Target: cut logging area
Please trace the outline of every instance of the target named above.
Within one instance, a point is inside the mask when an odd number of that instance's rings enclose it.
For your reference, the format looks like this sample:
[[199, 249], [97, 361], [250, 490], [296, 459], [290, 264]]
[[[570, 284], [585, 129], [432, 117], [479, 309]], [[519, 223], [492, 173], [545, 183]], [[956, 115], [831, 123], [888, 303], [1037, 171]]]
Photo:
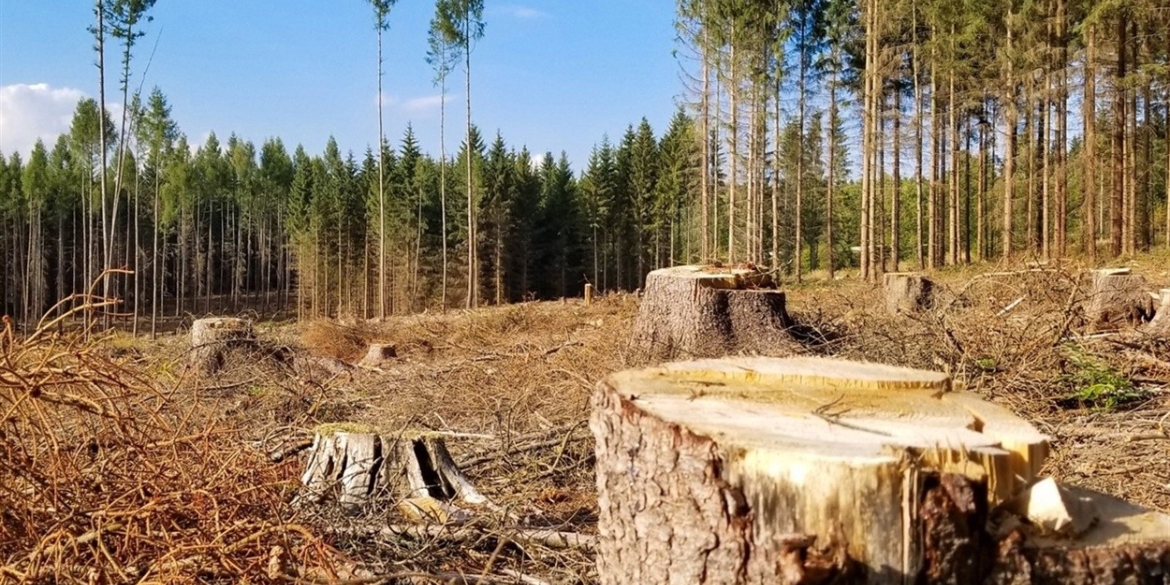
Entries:
[[[596, 583], [606, 580], [606, 499], [600, 500], [595, 465], [601, 465], [587, 421], [600, 380], [645, 364], [635, 345], [653, 290], [642, 296], [597, 293], [587, 308], [583, 301], [546, 302], [343, 324], [321, 320], [292, 325], [251, 318], [252, 341], [227, 353], [219, 370], [207, 375], [192, 364], [190, 332], [160, 335], [156, 342], [116, 333], [57, 332], [51, 322], [36, 336], [7, 329], [0, 335], [0, 509], [0, 581], [17, 583], [162, 582], [282, 582], [493, 583]], [[1048, 458], [1019, 477], [1052, 477], [1058, 484], [1038, 484], [1036, 503], [1059, 502], [1058, 510], [1034, 521], [1062, 530], [1084, 531], [1079, 502], [1091, 491], [1160, 513], [1170, 510], [1170, 466], [1164, 458], [1170, 341], [1142, 323], [1120, 322], [1108, 330], [1093, 329], [1085, 311], [1095, 295], [1092, 272], [1068, 265], [935, 272], [931, 304], [913, 313], [889, 314], [885, 288], [861, 282], [783, 283], [782, 288], [709, 289], [783, 297], [784, 314], [821, 341], [782, 346], [802, 359], [833, 358], [928, 371], [925, 385], [953, 380], [944, 405], [965, 389], [984, 404], [1011, 411], [1028, 437], [1049, 437]], [[996, 474], [996, 489], [984, 489], [971, 459], [982, 452], [992, 462], [990, 428], [970, 429], [971, 418], [940, 407], [932, 417], [969, 430], [946, 435], [972, 438], [938, 474], [922, 459], [920, 494], [961, 518], [975, 501], [987, 512], [1023, 484], [1011, 473]], [[915, 452], [914, 445], [887, 446], [883, 434], [859, 431], [864, 408], [843, 392], [823, 391], [803, 410], [784, 408], [783, 417], [806, 417], [817, 428], [854, 445]], [[404, 480], [415, 461], [432, 500], [412, 500], [409, 480], [364, 489], [356, 502], [339, 502], [346, 470], [362, 472], [364, 448], [327, 449], [343, 433], [356, 433]], [[846, 539], [802, 532], [794, 526], [778, 536], [777, 555], [802, 556], [806, 578], [869, 558]], [[682, 394], [670, 394], [680, 417], [697, 416], [702, 406], [726, 400], [740, 373], [686, 384]], [[1160, 259], [1139, 258], [1128, 266], [1147, 281], [1146, 298], [1170, 285]], [[487, 502], [458, 495], [459, 479], [426, 479], [425, 463], [443, 459]], [[999, 561], [1038, 562], [1025, 540], [1000, 539]], [[734, 360], [759, 360], [767, 346], [733, 348]], [[709, 429], [677, 435], [686, 454]], [[699, 455], [710, 461], [727, 442], [721, 436]], [[997, 538], [1012, 531], [991, 516], [988, 533]], [[874, 414], [878, 429], [889, 434], [898, 421]], [[436, 447], [412, 448], [421, 437], [442, 443], [450, 460]], [[724, 418], [740, 426], [755, 420], [729, 410]], [[888, 542], [935, 546], [897, 533]], [[1116, 509], [1111, 500], [1096, 500], [1101, 517]], [[874, 406], [878, 413], [902, 403], [892, 398]], [[311, 465], [316, 453], [334, 467]], [[393, 447], [411, 443], [411, 456]], [[379, 365], [364, 363], [376, 352]]]

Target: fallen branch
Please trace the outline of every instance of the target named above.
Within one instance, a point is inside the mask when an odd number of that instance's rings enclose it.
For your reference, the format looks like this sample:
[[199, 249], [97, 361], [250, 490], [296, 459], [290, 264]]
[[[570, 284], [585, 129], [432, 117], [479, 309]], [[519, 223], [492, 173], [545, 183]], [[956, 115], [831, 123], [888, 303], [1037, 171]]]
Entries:
[[332, 530], [336, 534], [366, 537], [380, 536], [387, 539], [404, 538], [415, 540], [436, 540], [446, 542], [459, 543], [473, 541], [492, 536], [523, 543], [540, 545], [552, 549], [573, 549], [594, 550], [597, 538], [593, 535], [547, 529], [527, 528], [504, 528], [492, 529], [488, 527], [471, 524], [457, 526], [431, 525], [392, 525], [381, 528], [336, 528]]

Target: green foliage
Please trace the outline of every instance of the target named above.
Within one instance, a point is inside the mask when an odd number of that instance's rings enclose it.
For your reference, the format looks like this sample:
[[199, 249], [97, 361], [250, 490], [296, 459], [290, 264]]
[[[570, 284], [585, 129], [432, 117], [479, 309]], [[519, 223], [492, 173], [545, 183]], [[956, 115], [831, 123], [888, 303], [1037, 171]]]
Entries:
[[1066, 376], [1066, 381], [1075, 388], [1069, 399], [1081, 405], [1112, 411], [1142, 400], [1146, 398], [1147, 393], [1134, 385], [1132, 381], [1108, 364], [1092, 356], [1079, 347], [1071, 345], [1066, 348], [1067, 363], [1071, 370]]

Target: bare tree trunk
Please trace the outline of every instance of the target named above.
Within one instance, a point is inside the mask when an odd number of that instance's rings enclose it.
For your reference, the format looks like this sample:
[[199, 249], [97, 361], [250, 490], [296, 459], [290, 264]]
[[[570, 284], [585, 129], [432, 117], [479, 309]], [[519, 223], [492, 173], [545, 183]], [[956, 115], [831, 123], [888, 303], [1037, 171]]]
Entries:
[[[828, 158], [827, 165], [826, 196], [826, 235], [827, 245], [826, 250], [829, 281], [833, 280], [835, 275], [834, 256], [834, 235], [833, 231], [834, 213], [834, 201], [836, 182], [836, 170], [835, 163], [837, 118], [838, 114], [836, 101], [837, 77], [835, 69], [831, 75], [829, 86]], [[777, 109], [779, 112], [779, 103], [777, 99]], [[775, 216], [775, 207], [772, 212]], [[776, 135], [779, 136], [779, 128]]]
[[1057, 257], [1064, 257], [1067, 253], [1068, 202], [1066, 154], [1068, 127], [1068, 67], [1067, 6], [1065, 0], [1057, 0], [1057, 36], [1060, 40], [1057, 68], [1058, 72], [1057, 87], [1057, 132], [1055, 150], [1055, 204], [1056, 238], [1055, 253]]
[[[1095, 263], [1097, 259], [1097, 250], [1096, 241], [1097, 237], [1096, 192], [1096, 109], [1095, 100], [1096, 96], [1095, 42], [1095, 27], [1089, 26], [1085, 32], [1086, 46], [1084, 69], [1084, 89], [1082, 103], [1082, 114], [1084, 133], [1084, 151], [1082, 188], [1083, 194], [1083, 215], [1084, 227], [1082, 231], [1082, 247], [1090, 263]], [[1170, 214], [1168, 214], [1168, 229], [1170, 229]]]
[[1014, 29], [1011, 22], [1013, 17], [1009, 8], [1007, 19], [1007, 47], [1008, 55], [1006, 93], [1006, 113], [1005, 111], [1007, 138], [1006, 151], [1004, 155], [1004, 190], [1002, 244], [1004, 261], [1010, 259], [1012, 252], [1012, 238], [1014, 183], [1014, 162], [1016, 142], [1016, 95], [1012, 56]]
[[1128, 27], [1122, 15], [1118, 15], [1117, 22], [1118, 45], [1117, 62], [1114, 81], [1112, 149], [1113, 179], [1110, 213], [1110, 254], [1115, 257], [1123, 253], [1125, 218], [1124, 212], [1125, 198], [1126, 99], [1123, 81], [1126, 74], [1127, 55], [1126, 51]]
[[729, 138], [730, 153], [728, 217], [727, 250], [729, 264], [735, 262], [735, 218], [738, 175], [739, 111], [738, 95], [739, 91], [739, 80], [737, 76], [737, 62], [735, 46], [733, 43], [730, 49], [730, 68], [729, 89], [730, 127]]
[[[441, 153], [439, 165], [440, 171], [440, 195], [442, 267], [441, 302], [441, 311], [446, 312], [448, 305], [448, 251], [446, 175], [445, 122], [446, 114], [446, 71], [441, 71], [439, 79], [441, 91], [440, 96], [440, 149]], [[446, 66], [440, 65], [441, 70]]]
[[893, 188], [891, 197], [890, 216], [890, 247], [891, 269], [896, 273], [899, 269], [899, 263], [901, 256], [901, 188], [902, 184], [901, 173], [901, 119], [902, 111], [901, 98], [902, 90], [896, 87], [893, 92], [892, 131], [893, 164], [892, 171]]
[[[937, 56], [937, 50], [932, 43], [931, 58], [932, 62], [930, 78], [931, 122], [931, 164], [930, 193], [928, 207], [928, 243], [927, 266], [932, 269], [939, 266], [942, 255], [939, 246], [941, 239], [940, 228], [942, 224], [940, 216], [940, 192], [939, 182], [942, 177], [940, 170], [942, 164], [940, 148], [940, 123], [941, 109], [938, 97], [938, 86], [936, 82]], [[932, 35], [936, 32], [932, 26]]]
[[[379, 308], [378, 315], [380, 319], [385, 319], [387, 315], [387, 303], [386, 240], [385, 212], [384, 145], [383, 108], [382, 88], [383, 70], [382, 34], [383, 30], [382, 14], [378, 14], [379, 21], [376, 25], [377, 33], [378, 136], [378, 204], [379, 248], [378, 290]], [[445, 285], [446, 271], [444, 271], [444, 301], [446, 292]], [[445, 107], [442, 113], [445, 116]], [[444, 237], [444, 247], [446, 242]], [[444, 262], [446, 257], [444, 252]]]
[[470, 15], [464, 15], [464, 33], [465, 45], [463, 49], [465, 60], [466, 122], [466, 165], [468, 232], [468, 287], [466, 303], [467, 308], [476, 308], [478, 304], [479, 287], [478, 282], [478, 264], [477, 207], [474, 195], [473, 170], [474, 147], [472, 143], [471, 94], [470, 45]]
[[[711, 252], [709, 226], [710, 220], [709, 199], [711, 190], [709, 185], [712, 170], [710, 146], [710, 27], [703, 25], [702, 68], [701, 123], [702, 161], [700, 165], [700, 206], [701, 236], [700, 240], [701, 252], [701, 261], [706, 262], [711, 261]], [[774, 247], [773, 253], [772, 268], [776, 268], [776, 256]], [[704, 2], [703, 17], [708, 17], [707, 3]]]

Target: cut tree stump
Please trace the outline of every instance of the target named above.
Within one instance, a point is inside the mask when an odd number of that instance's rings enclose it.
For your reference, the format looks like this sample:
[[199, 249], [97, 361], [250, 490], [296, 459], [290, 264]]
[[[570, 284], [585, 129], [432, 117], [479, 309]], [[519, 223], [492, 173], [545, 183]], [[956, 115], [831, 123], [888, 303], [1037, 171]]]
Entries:
[[1152, 319], [1144, 327], [1145, 332], [1158, 337], [1165, 338], [1170, 338], [1170, 289], [1161, 289], [1158, 295], [1157, 301], [1157, 307]]
[[198, 319], [191, 326], [191, 349], [189, 355], [189, 364], [205, 375], [210, 375], [222, 368], [227, 353], [232, 349], [251, 346], [256, 342], [251, 323], [244, 319], [220, 317]]
[[930, 279], [920, 273], [886, 273], [884, 277], [884, 287], [887, 311], [893, 315], [914, 313], [929, 309], [932, 305], [934, 284]]
[[415, 520], [428, 520], [442, 523], [466, 520], [466, 514], [451, 503], [455, 499], [471, 505], [490, 505], [488, 499], [480, 494], [454, 463], [442, 436], [427, 434], [382, 434], [361, 424], [322, 425], [317, 430], [302, 480], [309, 493], [304, 497], [311, 501], [335, 500], [346, 507], [363, 505], [383, 494], [401, 500], [400, 509]]
[[988, 518], [1036, 479], [1048, 451], [1048, 439], [1022, 419], [969, 393], [952, 391], [950, 379], [943, 374], [885, 366], [809, 358], [734, 358], [677, 363], [615, 374], [600, 382], [594, 394], [590, 426], [596, 440], [596, 475], [599, 493], [598, 570], [601, 584], [817, 584], [821, 583], [896, 584], [1152, 583], [1156, 581], [1099, 580], [1097, 571], [1132, 560], [1129, 574], [1160, 575], [1154, 565], [1170, 570], [1170, 517], [1145, 511], [1121, 517], [1114, 500], [1095, 493], [1092, 505], [1062, 508], [1076, 514], [1095, 513], [1096, 526], [1076, 540], [1046, 540], [1021, 521], [1005, 533], [996, 532]]
[[389, 344], [374, 343], [369, 345], [367, 353], [358, 364], [365, 367], [379, 367], [389, 362], [397, 357], [396, 346]]
[[638, 357], [651, 361], [684, 358], [713, 357], [741, 351], [770, 355], [789, 355], [797, 346], [789, 331], [794, 324], [786, 309], [785, 294], [777, 289], [770, 276], [752, 267], [731, 267], [691, 265], [656, 270], [649, 273], [631, 339], [631, 350]]
[[1086, 322], [1090, 330], [1097, 331], [1115, 329], [1125, 325], [1134, 325], [1151, 319], [1154, 315], [1154, 302], [1148, 293], [1149, 285], [1143, 276], [1134, 274], [1128, 268], [1096, 270], [1092, 271], [1092, 281], [1088, 299], [1084, 308]]

